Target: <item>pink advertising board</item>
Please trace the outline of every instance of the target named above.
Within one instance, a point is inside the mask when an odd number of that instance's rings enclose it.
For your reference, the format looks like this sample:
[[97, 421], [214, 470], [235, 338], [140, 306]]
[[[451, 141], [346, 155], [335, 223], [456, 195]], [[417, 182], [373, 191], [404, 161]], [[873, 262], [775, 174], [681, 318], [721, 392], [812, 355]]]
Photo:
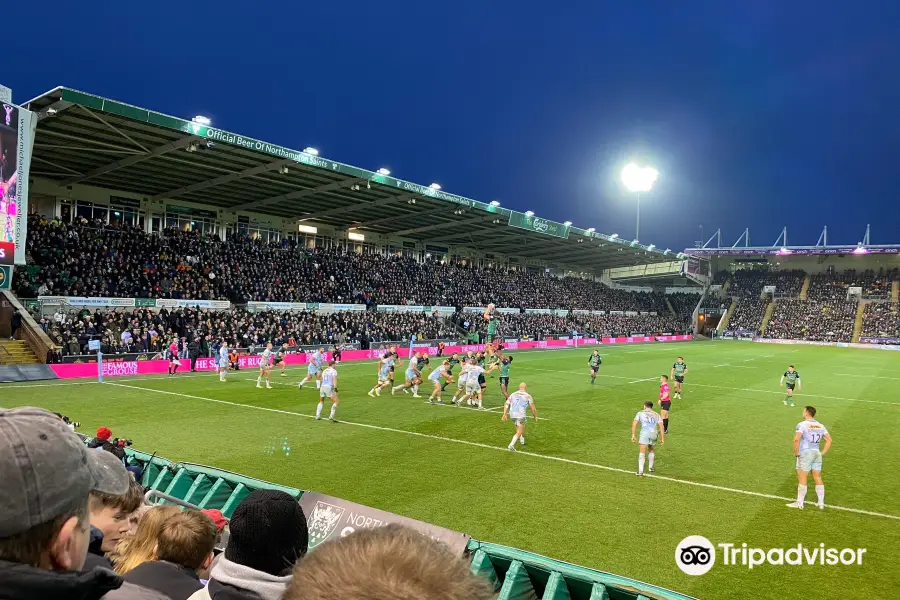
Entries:
[[[166, 373], [168, 369], [168, 360], [144, 360], [146, 361], [103, 362], [103, 377], [111, 377], [145, 375]], [[662, 342], [687, 341], [691, 339], [690, 335], [674, 335], [672, 336], [649, 336], [604, 338], [600, 340], [589, 338], [577, 340], [577, 346], [637, 343], [642, 342]], [[76, 364], [56, 364], [48, 365], [60, 379], [98, 377], [98, 367], [96, 363], [80, 363]], [[504, 342], [504, 347], [508, 350], [547, 349], [577, 347], [574, 339], [562, 340]], [[379, 348], [367, 350], [348, 350], [342, 352], [342, 362], [352, 361], [377, 360], [384, 351]], [[483, 344], [476, 345], [448, 346], [443, 350], [445, 356], [455, 353], [477, 352], [485, 349]], [[251, 369], [259, 366], [261, 359], [259, 355], [239, 357], [240, 367]], [[307, 355], [302, 353], [285, 355], [285, 361], [288, 366], [307, 364]], [[196, 371], [215, 371], [215, 362], [213, 358], [197, 358]], [[437, 354], [437, 347], [421, 346], [414, 346], [414, 351], [426, 352], [432, 356]], [[408, 358], [410, 348], [398, 346], [398, 354], [404, 358]], [[182, 360], [180, 368], [181, 372], [189, 370], [189, 360]], [[332, 356], [328, 352], [328, 360]]]

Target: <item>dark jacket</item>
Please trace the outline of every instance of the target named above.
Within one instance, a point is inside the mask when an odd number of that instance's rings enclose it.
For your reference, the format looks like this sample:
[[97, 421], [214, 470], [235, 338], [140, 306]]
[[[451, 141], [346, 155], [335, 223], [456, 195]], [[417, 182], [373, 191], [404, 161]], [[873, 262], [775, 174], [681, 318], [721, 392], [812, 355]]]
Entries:
[[111, 570], [99, 569], [81, 573], [51, 571], [14, 563], [0, 561], [0, 600], [169, 600], [167, 597], [155, 591], [126, 583]]
[[203, 588], [195, 571], [174, 563], [162, 561], [150, 561], [141, 564], [123, 575], [123, 579], [127, 582], [163, 593], [173, 600], [186, 600], [194, 593]]
[[91, 525], [90, 530], [90, 539], [89, 546], [82, 572], [87, 572], [97, 567], [99, 567], [112, 570], [112, 563], [106, 557], [101, 548], [103, 540], [103, 535], [101, 531]]

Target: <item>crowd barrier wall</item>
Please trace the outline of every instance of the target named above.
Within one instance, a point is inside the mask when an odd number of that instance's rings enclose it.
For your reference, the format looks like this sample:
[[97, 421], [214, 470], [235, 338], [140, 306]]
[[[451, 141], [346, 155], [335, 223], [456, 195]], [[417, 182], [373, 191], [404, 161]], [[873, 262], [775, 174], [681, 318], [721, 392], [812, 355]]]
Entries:
[[[674, 335], [670, 336], [638, 336], [598, 339], [523, 341], [505, 342], [504, 346], [508, 350], [552, 349], [589, 345], [602, 345], [632, 343], [687, 341], [693, 338], [689, 335]], [[165, 360], [105, 361], [101, 365], [103, 377], [146, 375], [167, 373], [169, 361]], [[99, 364], [95, 363], [82, 363], [78, 364], [54, 364], [49, 366], [60, 379], [97, 377]], [[367, 350], [351, 350], [343, 351], [341, 357], [342, 362], [376, 360], [383, 354], [384, 349], [380, 347]], [[484, 343], [475, 345], [445, 346], [443, 355], [448, 356], [453, 353], [477, 352], [485, 349]], [[260, 355], [244, 355], [239, 357], [239, 367], [250, 369], [258, 367], [261, 360]], [[215, 359], [204, 357], [197, 358], [195, 367], [197, 371], [214, 371], [216, 367]], [[289, 367], [308, 363], [308, 355], [303, 353], [285, 355], [285, 362]], [[437, 353], [437, 347], [422, 347], [414, 346], [413, 351], [426, 352], [434, 357]], [[401, 358], [409, 358], [410, 347], [398, 345], [398, 353]], [[182, 359], [180, 368], [184, 371], [189, 369], [190, 360]], [[331, 359], [331, 353], [327, 353], [327, 359]]]

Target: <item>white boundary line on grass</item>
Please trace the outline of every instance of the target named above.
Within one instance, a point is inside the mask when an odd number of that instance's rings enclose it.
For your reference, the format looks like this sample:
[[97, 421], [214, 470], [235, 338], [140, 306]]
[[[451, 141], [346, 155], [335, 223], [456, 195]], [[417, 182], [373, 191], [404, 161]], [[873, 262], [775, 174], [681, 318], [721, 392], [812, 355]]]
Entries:
[[[313, 415], [265, 407], [244, 404], [192, 395], [118, 383], [107, 382], [107, 385], [175, 396], [249, 409], [314, 419]], [[504, 452], [508, 452], [507, 448], [470, 441], [358, 422], [338, 420], [342, 424], [430, 439]], [[761, 498], [784, 501], [796, 501], [792, 498], [704, 483], [653, 474], [644, 474], [647, 478], [659, 480]], [[590, 468], [625, 474], [634, 477], [634, 472], [629, 470], [526, 451], [516, 451], [521, 455]], [[900, 521], [900, 515], [881, 513], [854, 508], [831, 505], [825, 505], [830, 509], [870, 516], [890, 519]]]

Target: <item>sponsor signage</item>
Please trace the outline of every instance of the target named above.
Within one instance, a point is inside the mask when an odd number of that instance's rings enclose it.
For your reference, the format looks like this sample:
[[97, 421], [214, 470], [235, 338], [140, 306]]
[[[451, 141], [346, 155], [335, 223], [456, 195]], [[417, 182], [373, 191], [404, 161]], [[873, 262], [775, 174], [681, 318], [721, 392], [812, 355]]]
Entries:
[[786, 252], [778, 248], [755, 248], [727, 249], [711, 248], [707, 249], [699, 248], [684, 249], [684, 254], [720, 256], [760, 256], [775, 255], [782, 256], [786, 255], [797, 256], [830, 255], [855, 254], [900, 254], [900, 246], [884, 247], [867, 247], [864, 252], [860, 252], [857, 246], [845, 247], [788, 248]]
[[231, 303], [228, 301], [204, 300], [168, 299], [156, 299], [156, 306], [159, 308], [198, 308], [205, 309], [226, 310], [231, 307]]
[[462, 312], [467, 313], [484, 313], [487, 309], [486, 307], [464, 306]]
[[505, 307], [499, 307], [494, 309], [494, 312], [501, 314], [520, 314], [521, 310], [517, 308]]
[[553, 310], [548, 308], [544, 309], [540, 308], [525, 308], [525, 314], [553, 314]]
[[372, 529], [396, 523], [403, 525], [446, 545], [451, 552], [457, 556], [463, 556], [470, 538], [465, 534], [337, 498], [314, 492], [304, 492], [299, 501], [308, 521], [309, 543], [309, 550], [313, 552], [316, 547], [329, 540], [338, 539], [351, 534], [358, 530]]
[[0, 290], [11, 289], [13, 266], [11, 265], [0, 265]]
[[380, 312], [388, 312], [411, 313], [413, 312], [432, 313], [436, 312], [441, 315], [450, 315], [456, 312], [454, 307], [440, 306], [399, 305], [378, 305], [376, 310]]
[[509, 218], [508, 223], [510, 226], [531, 231], [542, 234], [566, 239], [569, 235], [570, 226], [553, 221], [517, 212], [511, 212]]
[[896, 345], [900, 345], [900, 338], [884, 337], [861, 337], [859, 341], [861, 345], [862, 344], [879, 344]]
[[558, 309], [554, 311], [554, 314], [559, 317], [564, 317], [568, 315], [569, 311], [564, 309]]

